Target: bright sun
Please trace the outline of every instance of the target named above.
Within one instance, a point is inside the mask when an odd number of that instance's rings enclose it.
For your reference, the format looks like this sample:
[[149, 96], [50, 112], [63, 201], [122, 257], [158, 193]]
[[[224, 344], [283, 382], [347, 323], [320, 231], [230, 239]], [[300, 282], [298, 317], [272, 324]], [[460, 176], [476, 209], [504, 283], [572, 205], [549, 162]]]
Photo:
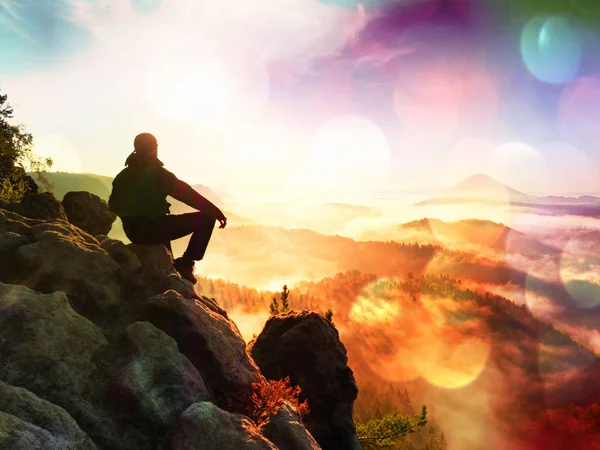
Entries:
[[217, 126], [223, 124], [231, 110], [232, 100], [230, 95], [232, 82], [227, 73], [218, 66], [215, 62], [208, 60], [196, 62], [179, 61], [172, 61], [166, 65], [155, 67], [148, 71], [146, 82], [146, 95], [154, 111], [160, 116], [170, 119], [188, 121], [207, 126]]

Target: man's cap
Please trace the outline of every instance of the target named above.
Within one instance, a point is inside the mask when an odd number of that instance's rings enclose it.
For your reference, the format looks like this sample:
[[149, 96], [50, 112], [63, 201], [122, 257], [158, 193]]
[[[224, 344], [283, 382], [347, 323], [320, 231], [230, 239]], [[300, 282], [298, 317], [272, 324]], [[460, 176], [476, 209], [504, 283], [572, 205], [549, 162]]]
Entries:
[[136, 152], [141, 153], [149, 151], [155, 149], [157, 146], [157, 140], [153, 134], [149, 133], [141, 133], [136, 136], [134, 140], [134, 147]]

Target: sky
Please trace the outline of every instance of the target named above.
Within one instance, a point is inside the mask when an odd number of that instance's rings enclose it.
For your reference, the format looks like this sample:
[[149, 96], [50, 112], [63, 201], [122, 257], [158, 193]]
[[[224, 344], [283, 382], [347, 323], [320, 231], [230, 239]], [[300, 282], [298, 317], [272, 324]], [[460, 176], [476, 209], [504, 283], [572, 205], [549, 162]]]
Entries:
[[33, 134], [38, 154], [54, 157], [54, 169], [114, 176], [120, 171], [138, 133], [151, 132], [159, 139], [159, 156], [167, 168], [186, 181], [204, 184], [231, 195], [244, 193], [261, 198], [318, 198], [453, 186], [472, 174], [484, 173], [519, 190], [532, 193], [600, 193], [600, 5], [594, 0], [264, 0], [249, 2], [242, 0], [0, 0], [0, 90], [8, 95], [17, 121]]

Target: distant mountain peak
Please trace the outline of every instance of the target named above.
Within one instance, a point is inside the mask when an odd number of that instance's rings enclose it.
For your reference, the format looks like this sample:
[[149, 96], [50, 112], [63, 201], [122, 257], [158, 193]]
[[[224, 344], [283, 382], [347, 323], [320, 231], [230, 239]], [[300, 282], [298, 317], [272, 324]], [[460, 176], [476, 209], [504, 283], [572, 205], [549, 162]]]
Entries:
[[447, 191], [452, 193], [465, 192], [500, 193], [507, 193], [511, 195], [525, 196], [527, 195], [514, 189], [500, 182], [485, 174], [476, 174], [467, 178]]

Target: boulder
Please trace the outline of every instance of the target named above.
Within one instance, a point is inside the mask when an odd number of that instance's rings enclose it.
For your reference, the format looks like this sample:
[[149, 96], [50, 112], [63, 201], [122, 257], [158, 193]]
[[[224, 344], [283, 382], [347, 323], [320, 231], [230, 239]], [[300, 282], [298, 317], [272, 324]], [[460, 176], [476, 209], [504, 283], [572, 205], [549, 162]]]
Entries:
[[213, 404], [206, 402], [200, 402], [192, 405], [182, 414], [174, 432], [172, 442], [172, 450], [206, 450], [210, 449], [229, 450], [277, 450], [277, 447], [262, 436], [259, 429], [247, 417], [223, 411]]
[[321, 448], [313, 437], [304, 426], [299, 413], [290, 403], [284, 402], [273, 416], [269, 420], [262, 430], [264, 436], [276, 445], [281, 450], [320, 450]]
[[[113, 239], [103, 235], [96, 236], [101, 246], [121, 268], [121, 278], [125, 280], [128, 291], [133, 292], [136, 297], [149, 297], [172, 289], [178, 292], [185, 298], [202, 300], [191, 283], [180, 276], [178, 272], [174, 269], [172, 255], [163, 245], [145, 245], [125, 244], [121, 241]], [[211, 307], [217, 307], [220, 313], [226, 316], [225, 312], [219, 308], [213, 300]]]
[[0, 380], [11, 385], [24, 388], [37, 396], [63, 408], [75, 419], [80, 427], [96, 442], [114, 446], [117, 440], [111, 420], [99, 406], [103, 397], [102, 388], [103, 383], [99, 382], [100, 372], [96, 363], [98, 352], [108, 344], [103, 334], [92, 322], [73, 311], [64, 292], [41, 294], [22, 286], [0, 284]]
[[7, 231], [1, 234], [0, 235], [0, 254], [5, 254], [11, 252], [17, 248], [30, 242], [27, 236], [24, 236], [17, 233]]
[[66, 293], [77, 311], [92, 319], [101, 315], [101, 311], [109, 311], [117, 306], [121, 299], [121, 287], [119, 277], [119, 266], [100, 246], [97, 240], [73, 225], [60, 220], [44, 221], [31, 220], [5, 210], [0, 209], [0, 244], [3, 250], [0, 256], [0, 282], [23, 285], [43, 293], [50, 293], [60, 290]]
[[211, 395], [219, 405], [226, 405], [227, 399], [237, 396], [241, 393], [250, 391], [252, 383], [259, 380], [260, 372], [246, 351], [244, 341], [236, 325], [231, 321], [208, 306], [206, 301], [195, 299], [186, 299], [174, 290], [170, 290], [162, 294], [152, 297], [144, 307], [143, 318], [176, 340], [180, 352], [187, 357], [200, 373]]
[[[149, 447], [154, 443], [160, 442], [166, 446], [166, 442], [162, 442], [185, 409], [195, 402], [212, 400], [200, 375], [194, 366], [178, 351], [176, 342], [160, 330], [147, 322], [137, 322], [127, 327], [122, 340], [116, 346], [123, 363], [115, 364], [116, 379], [109, 388], [109, 400], [115, 413], [125, 426], [134, 426], [149, 431], [135, 440], [139, 443], [146, 439]], [[117, 357], [113, 351], [113, 358]]]
[[11, 441], [16, 443], [20, 441], [32, 443], [30, 438], [25, 436], [39, 436], [39, 444], [21, 448], [40, 448], [95, 450], [96, 447], [91, 440], [79, 427], [72, 417], [62, 408], [38, 397], [25, 389], [8, 385], [0, 381], [0, 412], [4, 413], [0, 420], [5, 426], [12, 424], [14, 435], [10, 438], [5, 437], [6, 441], [2, 439], [2, 434], [0, 430], [0, 448], [20, 448], [18, 445], [8, 445]]
[[91, 318], [106, 310], [116, 306], [120, 301], [120, 285], [117, 275], [119, 267], [99, 246], [97, 242], [92, 242], [71, 232], [66, 223], [53, 222], [32, 227], [33, 235], [36, 241], [19, 247], [15, 253], [15, 265], [21, 269], [18, 279], [14, 281], [44, 293], [48, 293], [60, 290], [68, 294], [76, 309]]
[[[70, 447], [65, 447], [63, 443], [54, 437], [50, 432], [25, 421], [13, 415], [0, 411], [0, 449], [15, 450], [66, 450]], [[73, 445], [73, 449], [79, 448]]]
[[248, 347], [252, 357], [267, 379], [279, 380], [289, 376], [291, 384], [301, 387], [300, 401], [308, 400], [310, 412], [304, 419], [304, 423], [314, 438], [324, 450], [345, 449], [360, 449], [352, 416], [353, 404], [357, 396], [358, 391], [352, 370], [348, 367], [346, 349], [339, 339], [339, 334], [333, 325], [323, 317], [313, 312], [305, 311], [293, 311], [286, 314], [271, 317], [260, 334]]
[[176, 273], [173, 263], [173, 258], [171, 254], [164, 245], [143, 245], [131, 244], [126, 247], [136, 255], [137, 255], [146, 273], [146, 279], [162, 280], [168, 278], [171, 274]]
[[61, 203], [49, 192], [32, 193], [23, 197], [20, 203], [1, 203], [0, 208], [15, 212], [22, 216], [29, 218], [47, 220], [57, 219], [66, 221], [67, 217], [64, 209]]
[[107, 342], [101, 331], [92, 323], [75, 312], [71, 307], [64, 292], [41, 294], [22, 286], [0, 284], [0, 380], [18, 386], [23, 386], [36, 394], [51, 395], [60, 391], [81, 394], [91, 389], [89, 383], [93, 376], [94, 366], [92, 359], [95, 352]]
[[99, 242], [101, 246], [120, 267], [125, 277], [129, 278], [135, 276], [142, 270], [142, 263], [138, 255], [134, 252], [124, 243], [122, 241], [110, 238], [104, 235], [99, 235], [95, 237]]
[[109, 208], [107, 202], [96, 195], [85, 191], [72, 191], [66, 193], [62, 201], [62, 205], [69, 222], [75, 225], [93, 236], [100, 235], [106, 235], [110, 232], [111, 228], [117, 217]]

